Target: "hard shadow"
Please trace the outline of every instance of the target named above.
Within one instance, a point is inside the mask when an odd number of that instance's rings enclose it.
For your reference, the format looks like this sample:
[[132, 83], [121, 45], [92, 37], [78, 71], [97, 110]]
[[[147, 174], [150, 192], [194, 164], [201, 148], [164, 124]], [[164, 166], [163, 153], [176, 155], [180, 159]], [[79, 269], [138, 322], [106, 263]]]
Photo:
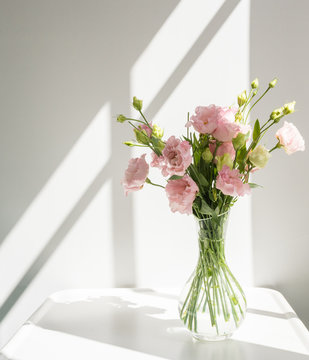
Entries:
[[[0, 114], [1, 120], [0, 143], [1, 159], [0, 196], [1, 200], [0, 215], [0, 245], [82, 134], [103, 104], [109, 102], [114, 104], [113, 110], [125, 112], [129, 107], [129, 73], [136, 60], [180, 0], [158, 0], [150, 4], [140, 0], [97, 1], [77, 2], [69, 0], [56, 0], [51, 3], [30, 0], [26, 3], [9, 2], [2, 5], [0, 15], [0, 48], [2, 56], [0, 69], [1, 79]], [[120, 168], [124, 167], [129, 155], [121, 152], [122, 157], [117, 158]], [[114, 130], [112, 143], [121, 145], [123, 138]], [[116, 94], [111, 94], [111, 89], [115, 89]]]
[[[307, 356], [297, 353], [236, 340], [228, 340], [221, 342], [197, 342], [193, 340], [190, 333], [186, 331], [177, 316], [173, 319], [167, 309], [155, 306], [141, 305], [120, 296], [103, 296], [93, 297], [89, 296], [84, 300], [63, 302], [59, 301], [55, 302], [51, 299], [30, 319], [30, 323], [42, 328], [72, 335], [132, 350], [173, 360], [202, 359], [233, 359], [237, 360], [248, 359], [281, 359], [285, 360], [289, 359], [302, 360], [307, 359]], [[143, 304], [148, 304], [144, 300]], [[167, 313], [168, 317], [164, 318]]]
[[[127, 135], [128, 130], [113, 122], [111, 127], [112, 149], [112, 155], [109, 165], [104, 169], [79, 201], [52, 238], [37, 257], [31, 266], [5, 301], [0, 310], [0, 321], [5, 317], [40, 270], [52, 255], [63, 239], [103, 184], [102, 179], [102, 172], [106, 178], [110, 174], [112, 182], [112, 197], [114, 264], [114, 286], [134, 286], [135, 278], [135, 264], [132, 202], [124, 199], [119, 183], [128, 157], [127, 149], [118, 146]], [[147, 30], [138, 35], [139, 42], [132, 42], [128, 39], [135, 38], [134, 30], [139, 32], [139, 29], [130, 28], [127, 33], [121, 30], [116, 40], [117, 46], [109, 48], [111, 52], [102, 65], [101, 74], [96, 74], [106, 81], [105, 86], [117, 80], [119, 86], [111, 86], [107, 95], [107, 88], [101, 89], [102, 94], [106, 94], [111, 104], [111, 110], [113, 114], [122, 109], [124, 113], [128, 108], [129, 90], [129, 73], [132, 65], [153, 34], [178, 2], [174, 1], [170, 3], [163, 13], [158, 3], [151, 9], [152, 19], [155, 12], [158, 16], [152, 27], [147, 21]], [[202, 33], [151, 104], [147, 111], [148, 115], [154, 115], [173, 91], [237, 5], [239, 0], [225, 2]], [[120, 22], [124, 28], [128, 21], [127, 16], [127, 3], [123, 3], [122, 11], [118, 14], [118, 6], [112, 4], [108, 5], [108, 11], [104, 13], [102, 33], [102, 43], [109, 41], [103, 37]], [[146, 19], [149, 9], [137, 1], [138, 5], [135, 16], [139, 13], [143, 14], [142, 18]], [[131, 1], [129, 10], [136, 9]], [[112, 23], [114, 18], [118, 19], [117, 24]], [[124, 61], [122, 53], [126, 53], [126, 61]], [[98, 95], [100, 89], [96, 88], [95, 95]], [[128, 53], [127, 46], [130, 42], [130, 52]], [[101, 59], [104, 52], [99, 53]]]
[[208, 24], [195, 42], [162, 87], [159, 92], [147, 108], [146, 112], [146, 116], [150, 118], [154, 117], [167, 100], [191, 68], [198, 58], [207, 47], [216, 34], [220, 29], [236, 7], [239, 4], [240, 0], [230, 0], [224, 2], [217, 12]]
[[280, 313], [268, 311], [257, 309], [252, 308], [248, 308], [247, 311], [249, 313], [260, 315], [268, 316], [278, 318], [285, 319], [289, 320], [288, 319], [298, 318], [298, 316], [293, 312]]
[[29, 285], [44, 266], [48, 260], [54, 253], [62, 241], [69, 232], [91, 202], [108, 179], [111, 169], [110, 161], [97, 176], [87, 190], [82, 196], [50, 240], [32, 263], [14, 289], [5, 300], [0, 309], [0, 321], [2, 321], [18, 300], [22, 295]]
[[[2, 202], [0, 244], [21, 216], [89, 124], [103, 103], [110, 103], [112, 116], [120, 112], [129, 113], [130, 82], [129, 77], [132, 66], [177, 4], [179, 0], [159, 0], [150, 4], [140, 0], [96, 1], [78, 2], [57, 0], [52, 3], [42, 3], [36, 0], [31, 0], [26, 4], [7, 3], [3, 6], [0, 16], [1, 33], [4, 37], [0, 42], [4, 56], [1, 68], [3, 75], [1, 83], [6, 90], [0, 110], [3, 119], [0, 143], [2, 147], [1, 167], [5, 176], [1, 176], [0, 189]], [[132, 286], [135, 282], [135, 263], [132, 200], [124, 198], [120, 182], [130, 154], [121, 144], [130, 134], [128, 127], [118, 125], [113, 116], [111, 128], [111, 157], [109, 163], [100, 173], [50, 240], [3, 303], [0, 310], [0, 322], [6, 316], [79, 218], [106, 180], [112, 179], [112, 222], [114, 255], [114, 286]], [[26, 52], [22, 58], [16, 56], [16, 51]]]

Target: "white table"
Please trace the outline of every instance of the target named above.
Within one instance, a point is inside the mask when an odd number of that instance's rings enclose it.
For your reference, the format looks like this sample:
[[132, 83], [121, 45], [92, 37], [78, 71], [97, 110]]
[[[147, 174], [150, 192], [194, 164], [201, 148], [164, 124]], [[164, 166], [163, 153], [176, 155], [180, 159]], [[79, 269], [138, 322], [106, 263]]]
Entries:
[[21, 360], [58, 360], [135, 359], [170, 359], [175, 360], [207, 359], [229, 360], [256, 359], [263, 360], [308, 359], [309, 351], [309, 332], [280, 293], [274, 290], [259, 288], [246, 289], [248, 304], [248, 313], [244, 322], [231, 339], [222, 342], [196, 342], [184, 328], [178, 318], [177, 305], [177, 296], [179, 291], [168, 289], [115, 289], [67, 290], [51, 295], [44, 303], [20, 329], [5, 347], [1, 350], [0, 359]]

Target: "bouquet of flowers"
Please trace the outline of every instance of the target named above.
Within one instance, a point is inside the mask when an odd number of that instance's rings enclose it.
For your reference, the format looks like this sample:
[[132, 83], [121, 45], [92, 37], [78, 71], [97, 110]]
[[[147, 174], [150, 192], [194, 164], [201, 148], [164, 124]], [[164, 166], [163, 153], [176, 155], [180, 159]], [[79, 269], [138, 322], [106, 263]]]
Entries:
[[[251, 110], [277, 83], [277, 79], [272, 80], [265, 91], [259, 96], [259, 82], [256, 78], [252, 83], [249, 91], [243, 91], [237, 98], [238, 106], [223, 107], [214, 105], [198, 106], [192, 116], [187, 118], [185, 135], [178, 138], [173, 135], [163, 140], [163, 130], [157, 125], [146, 119], [142, 111], [142, 100], [133, 97], [133, 106], [141, 117], [134, 119], [121, 114], [116, 118], [119, 123], [128, 122], [133, 128], [135, 140], [125, 142], [124, 145], [151, 149], [151, 160], [147, 162], [145, 154], [138, 158], [131, 159], [122, 182], [126, 194], [142, 189], [145, 183], [164, 188], [172, 211], [184, 214], [192, 214], [198, 219], [200, 256], [198, 264], [188, 284], [185, 297], [179, 306], [180, 317], [197, 338], [199, 334], [211, 336], [228, 336], [231, 332], [231, 318], [236, 329], [244, 316], [246, 305], [245, 296], [240, 286], [226, 264], [224, 252], [224, 226], [229, 210], [239, 197], [250, 193], [252, 188], [259, 186], [249, 181], [250, 174], [265, 167], [273, 151], [282, 148], [288, 154], [304, 150], [304, 141], [300, 133], [292, 123], [285, 121], [275, 134], [276, 141], [271, 149], [267, 149], [261, 142], [266, 132], [282, 122], [283, 118], [294, 112], [295, 100], [271, 112], [268, 119], [263, 121], [256, 119], [252, 128], [248, 121]], [[166, 181], [163, 185], [154, 183], [148, 178], [149, 166], [159, 169]], [[215, 330], [214, 334], [207, 332], [203, 322], [199, 317], [199, 312], [208, 314], [211, 326]]]

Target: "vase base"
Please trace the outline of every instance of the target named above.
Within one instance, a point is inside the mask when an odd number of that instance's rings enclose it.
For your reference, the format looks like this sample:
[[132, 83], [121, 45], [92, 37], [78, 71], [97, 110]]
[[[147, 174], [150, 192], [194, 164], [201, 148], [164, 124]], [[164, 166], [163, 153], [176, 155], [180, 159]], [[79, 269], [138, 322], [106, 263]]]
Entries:
[[211, 336], [207, 336], [199, 334], [195, 334], [193, 333], [192, 335], [194, 339], [200, 342], [212, 342], [221, 341], [229, 339], [232, 335], [232, 334], [223, 335]]

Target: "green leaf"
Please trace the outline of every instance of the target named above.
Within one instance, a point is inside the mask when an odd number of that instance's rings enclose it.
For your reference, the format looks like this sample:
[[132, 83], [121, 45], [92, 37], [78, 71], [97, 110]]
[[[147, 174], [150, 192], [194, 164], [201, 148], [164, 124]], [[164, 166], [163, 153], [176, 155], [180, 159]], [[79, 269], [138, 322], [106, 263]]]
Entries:
[[256, 141], [257, 139], [260, 135], [260, 124], [258, 118], [255, 122], [254, 126], [253, 135], [253, 141]]
[[156, 137], [152, 136], [151, 137], [151, 143], [153, 144], [154, 148], [159, 150], [161, 153], [164, 148], [165, 146], [165, 143], [160, 139]]
[[196, 151], [198, 150], [194, 151], [194, 161], [195, 165], [199, 166], [198, 165], [200, 161], [201, 155], [200, 151]]
[[216, 216], [216, 214], [214, 210], [207, 204], [205, 200], [202, 199], [200, 208], [200, 212], [203, 214], [211, 215], [212, 216]]
[[182, 178], [184, 176], [172, 175], [168, 180], [168, 181], [173, 180], [177, 180]]
[[193, 135], [195, 147], [196, 146], [198, 145], [198, 141], [196, 137], [196, 136], [195, 132]]
[[199, 181], [202, 186], [208, 186], [209, 184], [209, 183], [203, 174], [199, 173]]
[[214, 201], [217, 201], [217, 193], [216, 188], [212, 188], [213, 198], [214, 196]]
[[251, 189], [252, 188], [263, 187], [261, 185], [254, 183], [248, 183]]
[[244, 169], [246, 165], [245, 160], [247, 155], [247, 151], [246, 146], [243, 146], [242, 148], [237, 151], [237, 158], [236, 160], [239, 166], [239, 170], [241, 173]]
[[249, 131], [245, 134], [239, 132], [236, 137], [232, 139], [232, 141], [235, 151], [239, 150], [241, 148], [246, 145], [246, 142], [250, 135], [250, 131]]
[[191, 139], [185, 136], [182, 136], [184, 140], [188, 141], [192, 146], [192, 142]]
[[209, 199], [214, 202], [215, 202], [215, 201], [212, 189], [213, 188], [209, 187], [208, 194]]

